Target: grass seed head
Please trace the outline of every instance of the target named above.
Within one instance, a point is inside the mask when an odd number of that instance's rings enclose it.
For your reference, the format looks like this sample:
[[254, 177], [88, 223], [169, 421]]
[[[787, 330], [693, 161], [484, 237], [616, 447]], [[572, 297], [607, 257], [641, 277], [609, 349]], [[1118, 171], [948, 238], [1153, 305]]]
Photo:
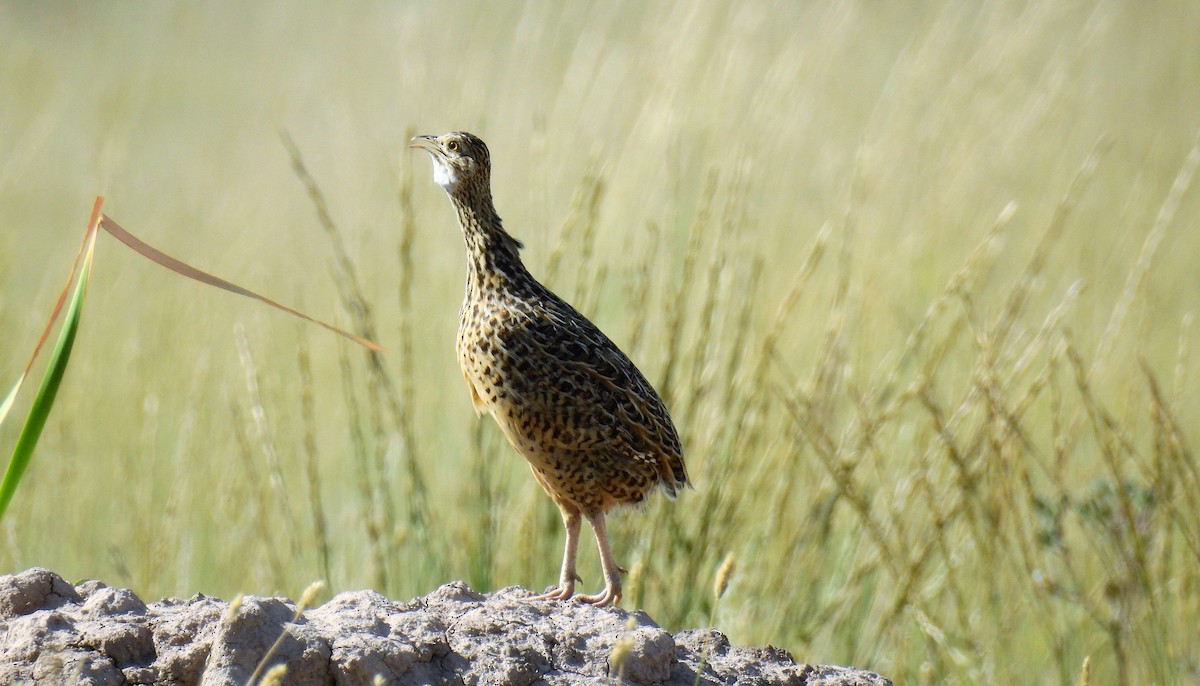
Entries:
[[730, 579], [736, 567], [736, 560], [733, 553], [728, 553], [718, 569], [714, 582], [713, 591], [714, 599], [719, 601], [723, 597], [727, 590]]
[[279, 664], [270, 668], [264, 675], [259, 686], [284, 686], [287, 669], [286, 664]]
[[297, 607], [297, 613], [302, 612], [306, 609], [313, 606], [317, 595], [325, 589], [326, 583], [321, 579], [310, 584], [303, 592], [299, 603]]
[[634, 642], [632, 636], [626, 635], [618, 639], [614, 645], [610, 657], [610, 675], [619, 676], [623, 671], [623, 667], [633, 648]]
[[229, 622], [233, 620], [239, 611], [244, 599], [244, 594], [239, 594], [233, 598], [229, 605], [225, 620]]

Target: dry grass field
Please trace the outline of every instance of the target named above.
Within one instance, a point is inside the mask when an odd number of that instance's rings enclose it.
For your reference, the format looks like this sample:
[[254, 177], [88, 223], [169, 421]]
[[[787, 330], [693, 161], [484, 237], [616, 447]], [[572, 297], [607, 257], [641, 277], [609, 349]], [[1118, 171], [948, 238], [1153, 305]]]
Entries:
[[[497, 206], [535, 273], [609, 332], [659, 387], [680, 428], [695, 490], [616, 517], [611, 529], [619, 559], [630, 569], [624, 606], [644, 609], [671, 630], [713, 622], [737, 643], [775, 643], [804, 660], [870, 667], [906, 684], [1078, 683], [1088, 657], [1092, 683], [1190, 684], [1200, 679], [1200, 380], [1195, 313], [1200, 297], [1200, 5], [1191, 2], [923, 3], [164, 3], [0, 3], [0, 372], [15, 381], [62, 284], [95, 195], [122, 226], [176, 257], [376, 339], [391, 350], [381, 357], [255, 303], [178, 278], [102, 236], [78, 345], [40, 449], [0, 529], [0, 569], [37, 566], [132, 587], [143, 596], [299, 592], [319, 577], [334, 591], [371, 587], [403, 600], [460, 577], [484, 591], [514, 584], [540, 589], [555, 581], [563, 537], [557, 512], [490, 420], [475, 418], [452, 351], [463, 278], [463, 246], [449, 205], [408, 136], [465, 128], [491, 144]], [[727, 594], [714, 600], [713, 575], [728, 554], [737, 562]], [[589, 591], [601, 583], [590, 539], [579, 562]], [[0, 453], [12, 450], [16, 421], [0, 428]]]

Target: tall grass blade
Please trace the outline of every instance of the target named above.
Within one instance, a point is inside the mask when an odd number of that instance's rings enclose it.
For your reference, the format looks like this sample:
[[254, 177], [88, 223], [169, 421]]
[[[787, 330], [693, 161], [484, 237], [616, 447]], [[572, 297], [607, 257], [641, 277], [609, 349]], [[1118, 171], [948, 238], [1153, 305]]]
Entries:
[[0, 405], [0, 424], [2, 424], [12, 406], [16, 396], [26, 377], [24, 372], [11, 389], [8, 394]]
[[148, 259], [181, 275], [224, 290], [253, 299], [322, 327], [377, 352], [386, 351], [383, 347], [372, 341], [348, 332], [274, 301], [257, 293], [195, 268], [168, 255], [145, 243], [124, 229], [108, 216], [103, 216], [99, 226], [127, 246]]
[[[0, 519], [4, 515], [26, 470], [51, 410], [67, 366], [77, 332], [93, 256], [97, 232], [94, 212], [85, 243], [82, 263], [63, 326], [42, 382], [21, 432], [0, 486]], [[19, 382], [5, 401], [5, 414], [19, 386]], [[95, 205], [98, 211], [100, 201]]]
[[0, 406], [0, 425], [3, 423], [16, 397], [46, 342], [61, 312], [71, 288], [72, 281], [79, 270], [79, 265], [89, 243], [93, 239], [103, 202], [103, 196], [98, 196], [95, 201], [88, 227], [67, 279], [40, 337], [22, 373]]

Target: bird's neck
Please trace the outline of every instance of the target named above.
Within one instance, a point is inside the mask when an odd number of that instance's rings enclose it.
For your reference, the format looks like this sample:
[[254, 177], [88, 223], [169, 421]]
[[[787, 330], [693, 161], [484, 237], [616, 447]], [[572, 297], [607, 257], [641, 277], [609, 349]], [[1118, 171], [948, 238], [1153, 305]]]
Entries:
[[529, 276], [520, 258], [519, 251], [523, 245], [504, 230], [501, 219], [495, 209], [490, 196], [481, 194], [473, 197], [452, 196], [463, 233], [467, 251], [468, 290], [483, 290], [499, 281], [513, 283]]

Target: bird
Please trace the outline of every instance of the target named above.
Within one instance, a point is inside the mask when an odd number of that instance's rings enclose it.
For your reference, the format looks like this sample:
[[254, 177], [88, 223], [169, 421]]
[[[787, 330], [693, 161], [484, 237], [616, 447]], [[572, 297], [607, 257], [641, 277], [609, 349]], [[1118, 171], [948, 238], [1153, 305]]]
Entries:
[[[614, 558], [605, 518], [616, 507], [640, 504], [660, 487], [672, 501], [680, 489], [691, 486], [677, 429], [660, 395], [629, 358], [594, 323], [536, 279], [519, 257], [523, 244], [507, 232], [495, 208], [491, 190], [491, 158], [486, 144], [474, 134], [460, 131], [412, 137], [410, 147], [424, 150], [432, 157], [434, 178], [452, 202], [466, 245], [467, 260], [465, 296], [460, 312], [456, 351], [476, 415], [490, 414], [514, 449], [528, 462], [534, 477], [559, 510], [567, 536], [558, 584], [533, 600], [566, 600], [571, 598], [600, 607], [619, 604], [622, 596], [621, 567]], [[575, 595], [577, 551], [582, 520], [586, 518], [596, 538], [605, 586], [595, 595]]]

